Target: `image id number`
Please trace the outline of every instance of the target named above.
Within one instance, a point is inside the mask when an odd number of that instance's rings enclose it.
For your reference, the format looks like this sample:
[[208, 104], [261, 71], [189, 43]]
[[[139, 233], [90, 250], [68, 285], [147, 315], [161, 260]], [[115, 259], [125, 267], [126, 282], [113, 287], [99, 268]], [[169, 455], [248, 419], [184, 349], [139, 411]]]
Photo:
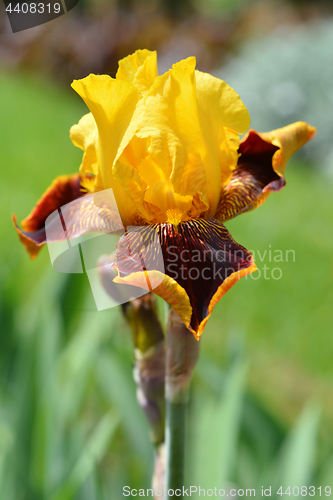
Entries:
[[26, 14], [28, 13], [32, 14], [39, 13], [39, 14], [46, 13], [50, 14], [52, 13], [59, 14], [61, 9], [60, 3], [51, 3], [45, 4], [41, 2], [37, 3], [19, 3], [15, 4], [10, 3], [6, 8], [6, 12], [11, 13], [15, 13], [13, 12]]
[[331, 486], [326, 486], [325, 488], [312, 486], [307, 486], [297, 487], [299, 486], [290, 487], [290, 485], [284, 492], [282, 486], [277, 490], [277, 495], [283, 496], [284, 495], [296, 497], [299, 496], [331, 496]]

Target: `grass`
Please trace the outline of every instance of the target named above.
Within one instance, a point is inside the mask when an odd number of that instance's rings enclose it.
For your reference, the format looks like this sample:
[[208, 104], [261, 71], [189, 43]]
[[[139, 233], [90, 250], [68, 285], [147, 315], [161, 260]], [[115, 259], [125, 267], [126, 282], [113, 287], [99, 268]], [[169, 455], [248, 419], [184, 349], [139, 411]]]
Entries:
[[[51, 269], [46, 249], [33, 263], [26, 255], [11, 224], [10, 215], [15, 212], [20, 220], [27, 215], [38, 198], [56, 176], [77, 171], [82, 153], [71, 145], [68, 135], [69, 127], [78, 121], [86, 109], [77, 95], [26, 75], [0, 73], [2, 190], [0, 205], [3, 214], [1, 227], [0, 308], [1, 335], [0, 340], [0, 497], [9, 500], [101, 500], [121, 497], [124, 484], [139, 488], [148, 487], [153, 462], [147, 427], [135, 399], [135, 387], [132, 378], [132, 346], [117, 309], [95, 313], [87, 277], [83, 275], [62, 275]], [[265, 205], [228, 223], [228, 227], [236, 241], [255, 252], [258, 267], [281, 267], [282, 279], [242, 279], [218, 304], [202, 338], [202, 350], [193, 385], [189, 444], [192, 458], [188, 465], [188, 481], [210, 487], [232, 481], [247, 488], [298, 482], [327, 485], [333, 473], [333, 446], [331, 438], [333, 422], [332, 389], [333, 262], [332, 257], [333, 235], [331, 227], [333, 212], [332, 188], [317, 170], [294, 161], [288, 166], [286, 190], [271, 196]], [[284, 262], [270, 262], [269, 250], [281, 250]], [[295, 261], [284, 257], [287, 250], [295, 251]]]

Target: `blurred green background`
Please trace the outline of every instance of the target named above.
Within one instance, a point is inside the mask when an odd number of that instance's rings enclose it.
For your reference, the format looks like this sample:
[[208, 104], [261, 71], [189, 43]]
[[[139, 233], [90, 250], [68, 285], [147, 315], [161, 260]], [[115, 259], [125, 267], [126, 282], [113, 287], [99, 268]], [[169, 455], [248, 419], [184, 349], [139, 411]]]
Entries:
[[[10, 222], [11, 212], [24, 219], [56, 175], [77, 172], [82, 153], [70, 143], [68, 131], [87, 109], [70, 87], [70, 82], [91, 72], [115, 74], [118, 60], [139, 48], [158, 49], [160, 73], [185, 56], [196, 55], [199, 69], [213, 73], [229, 82], [240, 94], [249, 109], [253, 127], [261, 131], [304, 119], [319, 129], [316, 138], [288, 164], [287, 187], [256, 210], [226, 224], [236, 241], [254, 252], [259, 270], [267, 265], [266, 280], [256, 274], [240, 281], [217, 305], [201, 340], [201, 357], [194, 376], [189, 417], [187, 483], [211, 489], [224, 484], [238, 488], [258, 488], [272, 486], [272, 498], [282, 498], [275, 493], [279, 486], [323, 486], [333, 486], [333, 238], [332, 67], [333, 18], [329, 2], [262, 2], [247, 0], [116, 2], [84, 0], [68, 15], [39, 28], [12, 35], [3, 11], [0, 25], [0, 153], [2, 169], [0, 279], [0, 500], [105, 500], [122, 498], [122, 487], [149, 488], [154, 456], [149, 442], [147, 425], [136, 402], [133, 376], [133, 351], [130, 335], [117, 308], [96, 313], [86, 275], [64, 275], [53, 270], [45, 249], [34, 263], [29, 260]], [[283, 253], [282, 263], [269, 258], [276, 249]]]

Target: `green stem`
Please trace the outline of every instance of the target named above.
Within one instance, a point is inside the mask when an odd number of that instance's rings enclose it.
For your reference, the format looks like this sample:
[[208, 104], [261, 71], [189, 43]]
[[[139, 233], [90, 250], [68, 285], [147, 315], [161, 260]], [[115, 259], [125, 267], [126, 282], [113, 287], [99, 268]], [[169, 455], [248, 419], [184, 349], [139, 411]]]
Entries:
[[195, 340], [194, 336], [184, 325], [177, 314], [172, 309], [170, 312], [166, 338], [166, 387], [165, 391], [166, 403], [166, 482], [167, 498], [183, 498], [182, 494], [178, 490], [182, 492], [184, 485], [185, 447], [186, 425], [186, 414], [189, 392], [189, 388], [193, 370], [198, 359], [199, 353], [199, 342]]
[[[186, 411], [187, 405], [186, 403], [173, 403], [167, 400], [166, 415], [166, 447], [167, 451], [166, 476], [166, 485], [167, 491], [173, 490], [175, 494], [177, 489], [182, 490], [184, 485], [185, 448]], [[167, 498], [179, 498], [179, 495], [168, 495]]]

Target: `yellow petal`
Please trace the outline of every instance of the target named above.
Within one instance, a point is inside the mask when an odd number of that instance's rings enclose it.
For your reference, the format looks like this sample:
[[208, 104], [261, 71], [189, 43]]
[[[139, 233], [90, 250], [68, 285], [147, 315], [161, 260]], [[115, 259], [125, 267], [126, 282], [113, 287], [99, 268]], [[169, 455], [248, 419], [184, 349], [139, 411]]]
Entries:
[[166, 155], [158, 146], [163, 144], [155, 139], [163, 136], [168, 138], [169, 146], [168, 150], [172, 156], [172, 170], [170, 178], [176, 193], [184, 196], [199, 193], [208, 210], [208, 214], [214, 213], [218, 202], [221, 178], [218, 155], [207, 130], [202, 122], [198, 107], [195, 76], [195, 58], [189, 58], [174, 65], [168, 73], [157, 78], [147, 95], [144, 114], [137, 135], [141, 137], [151, 137], [152, 139], [149, 151], [158, 165], [164, 170], [164, 166], [160, 159]]
[[233, 170], [237, 164], [239, 141], [239, 134], [246, 132], [250, 124], [250, 119], [248, 111], [237, 93], [228, 85], [223, 81], [208, 74], [197, 71], [195, 71], [198, 103], [201, 120], [209, 136], [218, 155], [221, 171], [221, 182], [222, 186], [226, 184], [230, 178]]
[[99, 138], [98, 149], [98, 157], [99, 171], [104, 189], [112, 188], [115, 196], [122, 219], [125, 224], [129, 223], [136, 208], [127, 195], [122, 185], [115, 180], [113, 174], [113, 166], [135, 133], [141, 112], [138, 103], [140, 99], [140, 95], [137, 89], [126, 81], [113, 79], [106, 75], [91, 75], [83, 79], [74, 81], [71, 85], [86, 103], [93, 115], [97, 125]]
[[[145, 50], [140, 50], [120, 61], [116, 80], [104, 75], [100, 76], [92, 75], [82, 80], [73, 82], [73, 86], [89, 106], [98, 128], [97, 165], [90, 167], [97, 147], [92, 146], [90, 134], [84, 142], [80, 130], [74, 130], [75, 142], [86, 151], [81, 170], [88, 168], [96, 174], [94, 189], [113, 188], [125, 224], [132, 223], [133, 214], [152, 222], [158, 213], [157, 223], [169, 220], [186, 220], [190, 217], [214, 217], [219, 201], [221, 188], [230, 178], [237, 162], [239, 141], [238, 134], [245, 131], [249, 123], [248, 113], [235, 91], [222, 81], [200, 72], [195, 72], [195, 58], [189, 58], [174, 65], [172, 69], [160, 77], [157, 76], [156, 53]], [[84, 122], [80, 127], [84, 132]], [[93, 133], [89, 127], [88, 134]]]
[[[84, 151], [82, 162], [80, 166], [80, 170], [81, 174], [89, 173], [96, 176], [98, 172], [97, 150], [98, 144], [98, 129], [92, 113], [88, 113], [81, 118], [78, 124], [71, 127], [70, 132], [70, 137], [74, 145], [78, 147]], [[95, 181], [95, 177], [92, 179], [87, 176], [86, 182], [83, 186], [89, 191], [92, 191]]]
[[134, 54], [130, 55], [119, 61], [119, 68], [116, 75], [117, 79], [126, 81], [133, 84], [140, 92], [144, 94], [148, 91], [157, 76], [157, 55], [155, 51], [150, 51], [145, 49], [143, 50], [137, 50]]
[[220, 128], [221, 125], [242, 134], [246, 132], [250, 125], [250, 116], [244, 104], [235, 90], [225, 82], [207, 73], [196, 70], [196, 78], [198, 101], [204, 112], [210, 120], [209, 127], [213, 136], [215, 130]]
[[181, 318], [187, 328], [189, 328], [192, 313], [192, 309], [189, 298], [185, 290], [172, 278], [157, 271], [146, 271], [144, 272], [131, 273], [130, 275], [124, 277], [116, 276], [113, 281], [116, 283], [128, 284], [142, 288], [153, 292], [165, 300], [177, 313]]
[[140, 164], [143, 158], [145, 158], [148, 154], [149, 140], [145, 139], [141, 139], [134, 135], [129, 144], [128, 144], [119, 158], [121, 162], [130, 166], [136, 169]]
[[307, 142], [313, 137], [316, 131], [316, 128], [311, 126], [304, 122], [299, 121], [282, 128], [265, 133], [258, 134], [262, 139], [280, 148], [273, 156], [272, 165], [275, 171], [278, 175], [283, 176], [286, 164], [292, 155]]

